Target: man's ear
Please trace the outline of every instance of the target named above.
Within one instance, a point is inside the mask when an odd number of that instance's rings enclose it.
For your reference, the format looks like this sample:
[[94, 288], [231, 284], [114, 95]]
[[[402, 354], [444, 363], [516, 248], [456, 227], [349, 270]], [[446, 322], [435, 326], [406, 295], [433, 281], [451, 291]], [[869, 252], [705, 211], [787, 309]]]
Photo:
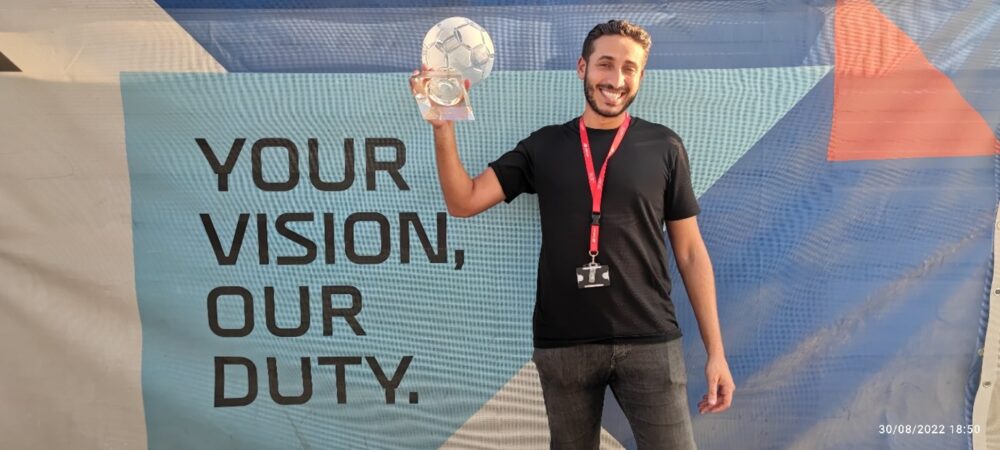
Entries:
[[586, 61], [582, 56], [578, 59], [577, 66], [577, 71], [578, 77], [580, 80], [584, 80], [585, 76], [586, 65]]

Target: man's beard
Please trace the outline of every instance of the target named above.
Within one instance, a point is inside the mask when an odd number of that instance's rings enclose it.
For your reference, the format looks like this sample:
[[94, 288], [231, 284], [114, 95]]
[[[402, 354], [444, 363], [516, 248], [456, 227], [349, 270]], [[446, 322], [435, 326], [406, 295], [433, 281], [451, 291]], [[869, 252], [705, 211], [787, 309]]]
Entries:
[[586, 100], [593, 111], [599, 115], [604, 117], [611, 118], [619, 116], [628, 108], [635, 98], [635, 93], [630, 92], [627, 88], [623, 94], [624, 99], [619, 110], [615, 113], [602, 110], [596, 100], [594, 95], [601, 95], [596, 92], [603, 87], [612, 91], [617, 91], [617, 89], [607, 84], [598, 84], [592, 85], [587, 82], [588, 76], [588, 71], [585, 71], [584, 84], [585, 96]]

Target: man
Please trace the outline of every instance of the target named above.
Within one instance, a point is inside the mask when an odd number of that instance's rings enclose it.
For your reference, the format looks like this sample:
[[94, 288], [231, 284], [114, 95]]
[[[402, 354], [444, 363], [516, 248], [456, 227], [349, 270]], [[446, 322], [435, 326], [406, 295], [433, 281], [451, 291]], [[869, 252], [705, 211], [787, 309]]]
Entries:
[[695, 217], [700, 210], [691, 186], [687, 156], [680, 137], [666, 127], [629, 116], [626, 111], [638, 92], [651, 42], [647, 31], [626, 21], [613, 20], [596, 26], [587, 36], [577, 66], [578, 77], [583, 80], [586, 103], [581, 118], [539, 129], [493, 163], [474, 179], [470, 178], [459, 159], [452, 122], [432, 120], [439, 177], [449, 214], [468, 218], [524, 192], [538, 194], [542, 234], [533, 325], [535, 361], [543, 390], [553, 449], [598, 449], [604, 394], [609, 385], [630, 423], [640, 449], [687, 449], [695, 447], [687, 403], [685, 371], [679, 330], [670, 298], [670, 284], [663, 231], [664, 224], [695, 313], [708, 358], [705, 370], [709, 389], [698, 405], [700, 413], [719, 413], [730, 406], [735, 388], [724, 352], [716, 304], [713, 269]]

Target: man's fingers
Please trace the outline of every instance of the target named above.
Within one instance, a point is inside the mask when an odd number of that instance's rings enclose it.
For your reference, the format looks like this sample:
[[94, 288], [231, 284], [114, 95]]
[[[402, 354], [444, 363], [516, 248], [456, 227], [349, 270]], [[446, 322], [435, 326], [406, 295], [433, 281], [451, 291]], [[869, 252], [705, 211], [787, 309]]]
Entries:
[[717, 402], [715, 405], [710, 405], [706, 408], [706, 412], [711, 413], [719, 413], [729, 409], [732, 403], [734, 390], [732, 386], [726, 385], [725, 384], [719, 386]]
[[709, 403], [708, 399], [708, 395], [706, 393], [701, 399], [698, 404], [698, 409], [700, 414], [704, 414], [709, 413], [713, 406]]
[[718, 388], [718, 381], [719, 381], [717, 377], [710, 377], [709, 381], [708, 386], [707, 400], [710, 405], [716, 405], [718, 396], [717, 394]]
[[720, 387], [724, 394], [725, 403], [727, 407], [731, 405], [735, 388], [733, 385], [728, 384]]
[[734, 386], [726, 384], [720, 387], [721, 397], [722, 403], [721, 401], [722, 408], [720, 411], [727, 409], [731, 406], [733, 399], [734, 390]]
[[722, 401], [720, 401], [717, 405], [710, 407], [710, 413], [717, 413], [722, 412], [728, 409], [729, 408], [731, 403]]
[[727, 368], [709, 364], [706, 368], [707, 392], [702, 398], [698, 405], [700, 414], [711, 413], [718, 413], [726, 410], [731, 406], [734, 392], [735, 386]]
[[720, 412], [726, 409], [726, 405], [725, 407], [723, 402], [720, 402], [715, 405], [709, 405], [708, 403], [704, 403], [698, 407], [701, 414], [708, 414]]
[[416, 76], [421, 72], [418, 70], [414, 70], [408, 80], [409, 85], [413, 94], [417, 93], [417, 83], [418, 79]]

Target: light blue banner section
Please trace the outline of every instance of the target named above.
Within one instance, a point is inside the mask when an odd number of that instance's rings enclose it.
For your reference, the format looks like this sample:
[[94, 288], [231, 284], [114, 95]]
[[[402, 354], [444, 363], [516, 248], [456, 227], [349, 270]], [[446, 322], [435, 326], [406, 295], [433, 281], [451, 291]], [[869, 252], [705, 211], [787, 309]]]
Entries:
[[[143, 389], [150, 448], [437, 448], [530, 359], [530, 327], [539, 239], [536, 200], [529, 196], [469, 220], [447, 218], [439, 228], [436, 217], [445, 210], [437, 180], [430, 127], [420, 119], [402, 74], [192, 74], [126, 73], [121, 76], [132, 192], [137, 293], [143, 329]], [[670, 126], [684, 138], [692, 162], [696, 192], [701, 195], [829, 71], [829, 67], [648, 71], [632, 114]], [[574, 72], [498, 72], [472, 92], [477, 121], [458, 125], [459, 150], [472, 176], [539, 126], [568, 121], [583, 110], [582, 88]], [[297, 148], [299, 180], [289, 191], [265, 192], [254, 183], [253, 145], [272, 138], [286, 139]], [[223, 286], [242, 287], [252, 295], [253, 329], [246, 337], [221, 337], [210, 330], [209, 292]], [[324, 335], [322, 286], [351, 286], [360, 293], [362, 307], [356, 318], [365, 335], [356, 335], [344, 317], [332, 317], [332, 335]], [[221, 374], [215, 370], [215, 357], [243, 357], [255, 364], [257, 395], [247, 406], [216, 407], [214, 401], [220, 381], [225, 381], [224, 398], [236, 398], [248, 393], [247, 369], [230, 363]], [[274, 323], [292, 329], [300, 322], [299, 286], [309, 287], [309, 329], [300, 337], [278, 337], [269, 332], [264, 289], [274, 287]], [[260, 151], [260, 178], [267, 184], [289, 179], [289, 151], [272, 146]], [[315, 164], [326, 182], [345, 179], [345, 147], [353, 148], [354, 182], [343, 191], [320, 191], [310, 181], [310, 164]], [[217, 322], [222, 329], [239, 329], [244, 323], [243, 301], [231, 294], [218, 300]], [[235, 265], [219, 265], [203, 219], [216, 230], [222, 252], [229, 255], [242, 213], [248, 217]], [[432, 264], [413, 228], [402, 224], [415, 213], [435, 250], [439, 236], [447, 232], [445, 261]], [[268, 384], [276, 375], [278, 394], [292, 397], [303, 393], [302, 358], [311, 368], [312, 396], [302, 405], [277, 405]], [[242, 148], [223, 192], [198, 139], [223, 163], [233, 147]], [[317, 244], [316, 260], [306, 265], [278, 265], [275, 258], [305, 255], [287, 230]], [[366, 144], [377, 162], [394, 160], [404, 147], [406, 159], [395, 179], [384, 169], [367, 176]], [[376, 371], [391, 379], [404, 357], [413, 357], [389, 403]], [[347, 402], [338, 404], [337, 374], [328, 357], [347, 357], [341, 392]], [[390, 252], [380, 264], [352, 263], [347, 252], [373, 257], [385, 244]], [[291, 221], [283, 232], [278, 217], [290, 213], [312, 213], [312, 221]], [[330, 308], [351, 308], [350, 296], [334, 295]], [[402, 262], [401, 235], [409, 236], [410, 262]], [[326, 263], [325, 238], [332, 235], [334, 263]], [[261, 236], [266, 236], [269, 252], [266, 264], [260, 262]], [[388, 232], [384, 240], [373, 217], [384, 217]], [[314, 140], [318, 158], [310, 161], [310, 140]], [[268, 358], [274, 358], [277, 373], [269, 375]], [[352, 247], [345, 238], [352, 229], [355, 233]]]

